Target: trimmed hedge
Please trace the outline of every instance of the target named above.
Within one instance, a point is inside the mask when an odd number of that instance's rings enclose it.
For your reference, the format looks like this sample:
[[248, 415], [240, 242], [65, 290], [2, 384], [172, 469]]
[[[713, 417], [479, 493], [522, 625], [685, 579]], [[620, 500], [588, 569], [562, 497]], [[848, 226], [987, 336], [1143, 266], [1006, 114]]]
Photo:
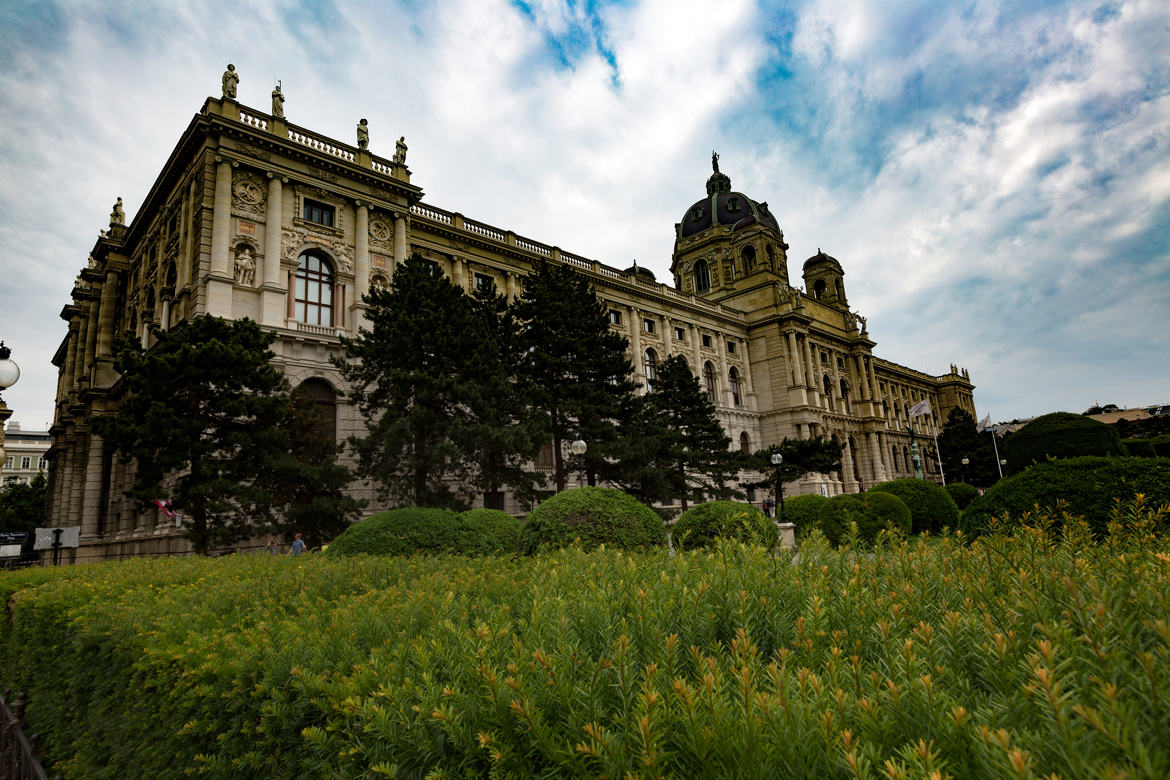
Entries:
[[954, 528], [958, 526], [960, 515], [958, 507], [953, 499], [943, 487], [931, 481], [909, 478], [889, 481], [871, 487], [868, 491], [890, 493], [899, 497], [911, 511], [913, 533], [937, 532], [946, 527]]
[[719, 538], [730, 538], [757, 543], [770, 547], [775, 545], [778, 535], [775, 524], [757, 508], [747, 503], [731, 501], [711, 501], [691, 507], [682, 513], [670, 531], [675, 549], [700, 548], [710, 546]]
[[1129, 457], [1081, 457], [1036, 464], [1023, 472], [999, 481], [981, 497], [972, 502], [964, 511], [961, 526], [964, 532], [977, 535], [985, 532], [991, 519], [1006, 513], [1016, 519], [1038, 506], [1043, 510], [1055, 507], [1059, 500], [1067, 501], [1069, 513], [1085, 517], [1095, 535], [1103, 535], [1116, 500], [1127, 501], [1140, 492], [1146, 496], [1148, 505], [1157, 506], [1170, 503], [1170, 459]]
[[784, 503], [785, 515], [788, 521], [794, 524], [797, 538], [801, 537], [809, 531], [817, 526], [819, 510], [829, 498], [820, 494], [805, 494], [789, 497]]
[[523, 525], [521, 521], [503, 511], [491, 509], [472, 509], [459, 515], [460, 520], [470, 529], [478, 531], [482, 537], [482, 542], [487, 552], [511, 553], [521, 550], [521, 532]]
[[399, 555], [453, 553], [462, 552], [469, 546], [473, 548], [468, 554], [478, 554], [485, 545], [483, 541], [469, 537], [456, 513], [444, 509], [401, 508], [381, 512], [349, 527], [330, 544], [327, 553], [335, 555], [368, 554], [375, 555]]
[[911, 512], [903, 501], [891, 493], [876, 492], [859, 494], [840, 494], [827, 499], [820, 508], [818, 515], [818, 525], [830, 543], [839, 544], [848, 539], [850, 522], [857, 522], [858, 534], [861, 541], [869, 543], [875, 540], [882, 529], [895, 529], [909, 534], [911, 528]]
[[1122, 444], [1127, 455], [1137, 457], [1158, 457], [1153, 442], [1149, 439], [1123, 439]]
[[599, 487], [581, 487], [560, 492], [543, 501], [529, 513], [522, 531], [522, 545], [525, 552], [532, 553], [545, 545], [555, 548], [568, 546], [578, 539], [585, 550], [604, 545], [625, 549], [647, 549], [665, 544], [666, 530], [660, 515], [631, 496], [616, 489]]
[[1035, 463], [1043, 463], [1049, 458], [1066, 458], [1082, 456], [1121, 456], [1125, 454], [1116, 428], [1084, 416], [1065, 412], [1057, 412], [1038, 417], [1010, 436], [1005, 444], [1008, 474], [1018, 473]]
[[944, 487], [947, 492], [955, 502], [958, 509], [962, 510], [976, 498], [979, 496], [978, 488], [972, 485], [961, 482], [949, 483]]

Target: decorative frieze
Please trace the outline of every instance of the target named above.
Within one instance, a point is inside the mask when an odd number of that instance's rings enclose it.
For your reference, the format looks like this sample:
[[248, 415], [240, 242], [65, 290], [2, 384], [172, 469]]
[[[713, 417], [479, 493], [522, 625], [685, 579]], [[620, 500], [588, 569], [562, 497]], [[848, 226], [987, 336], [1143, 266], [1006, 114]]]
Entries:
[[256, 174], [244, 171], [235, 173], [232, 178], [232, 212], [238, 216], [251, 217], [262, 220], [265, 216], [265, 182]]

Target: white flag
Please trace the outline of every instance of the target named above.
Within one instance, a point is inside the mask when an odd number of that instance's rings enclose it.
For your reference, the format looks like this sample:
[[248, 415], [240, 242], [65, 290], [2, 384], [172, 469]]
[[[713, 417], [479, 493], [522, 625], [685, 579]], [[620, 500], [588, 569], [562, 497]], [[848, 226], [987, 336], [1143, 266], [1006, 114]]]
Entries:
[[976, 430], [978, 434], [982, 432], [986, 429], [990, 422], [990, 414], [988, 413], [982, 420], [978, 422]]
[[909, 410], [908, 415], [912, 418], [931, 413], [931, 407], [929, 398], [925, 398], [916, 404]]

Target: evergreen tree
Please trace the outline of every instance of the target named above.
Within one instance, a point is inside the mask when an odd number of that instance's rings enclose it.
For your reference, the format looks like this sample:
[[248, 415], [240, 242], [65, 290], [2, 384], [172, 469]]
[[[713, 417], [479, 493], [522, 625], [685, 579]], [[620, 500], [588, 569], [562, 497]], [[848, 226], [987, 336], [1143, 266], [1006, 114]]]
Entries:
[[32, 533], [34, 529], [45, 525], [47, 498], [47, 482], [43, 473], [38, 473], [28, 484], [14, 481], [0, 486], [0, 532]]
[[627, 492], [632, 492], [645, 502], [680, 500], [685, 511], [689, 500], [707, 495], [721, 499], [740, 495], [733, 483], [742, 460], [739, 454], [729, 450], [730, 440], [715, 415], [715, 407], [700, 388], [684, 357], [675, 355], [660, 364], [650, 392], [639, 398], [641, 408], [633, 436], [627, 437], [634, 452], [628, 455], [626, 474]]
[[557, 491], [565, 489], [566, 469], [561, 443], [579, 434], [589, 446], [581, 464], [591, 485], [610, 479], [621, 444], [619, 422], [630, 409], [627, 400], [634, 390], [631, 363], [626, 356], [627, 340], [610, 330], [604, 308], [585, 278], [567, 266], [539, 261], [525, 281], [524, 292], [515, 309], [523, 329], [523, 344], [528, 352], [521, 373], [530, 413], [552, 445]]
[[[751, 485], [754, 487], [768, 489], [775, 486], [777, 470], [783, 483], [795, 481], [809, 473], [827, 474], [840, 469], [843, 450], [843, 443], [817, 436], [809, 439], [793, 439], [786, 437], [777, 445], [767, 449], [756, 451], [747, 460], [747, 467], [764, 475], [764, 479]], [[771, 463], [771, 455], [777, 451], [784, 457], [779, 469]]]
[[288, 406], [284, 377], [270, 364], [272, 335], [264, 332], [250, 319], [230, 321], [204, 315], [184, 322], [169, 332], [156, 331], [157, 343], [145, 352], [138, 343], [127, 339], [120, 346], [114, 367], [122, 374], [116, 389], [122, 400], [115, 414], [92, 417], [91, 428], [126, 461], [135, 462], [135, 481], [130, 493], [145, 505], [170, 494], [172, 505], [191, 517], [190, 537], [197, 553], [205, 554], [213, 544], [228, 544], [255, 532], [257, 523], [263, 523], [269, 498], [257, 480], [267, 460], [285, 446], [280, 428]]
[[[989, 432], [978, 433], [975, 419], [969, 412], [957, 407], [950, 410], [946, 421], [938, 436], [938, 448], [947, 482], [964, 482], [975, 485], [987, 486], [999, 479], [995, 453]], [[961, 462], [965, 456], [969, 462], [965, 467]]]

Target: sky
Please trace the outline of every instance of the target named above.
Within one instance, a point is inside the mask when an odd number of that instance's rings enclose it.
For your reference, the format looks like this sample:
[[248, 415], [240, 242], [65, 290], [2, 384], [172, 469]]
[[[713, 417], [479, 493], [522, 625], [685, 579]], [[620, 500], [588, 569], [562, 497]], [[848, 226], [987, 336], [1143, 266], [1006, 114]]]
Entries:
[[798, 285], [802, 261], [822, 249], [842, 262], [850, 305], [866, 317], [877, 356], [936, 375], [955, 363], [970, 371], [978, 411], [1000, 421], [1111, 403], [1128, 407], [1170, 402], [1170, 7], [1164, 0], [1074, 1], [811, 0], [804, 2], [652, 0], [441, 0], [437, 2], [7, 2], [0, 4], [0, 329], [23, 376], [3, 397], [24, 429], [42, 429], [51, 420], [57, 373], [49, 361], [67, 331], [59, 315], [117, 196], [131, 219], [185, 128], [207, 96], [220, 95], [220, 76], [230, 60], [240, 75], [239, 102], [268, 112], [272, 87], [281, 80], [288, 121], [352, 144], [358, 118], [369, 118], [371, 151], [388, 158], [405, 135], [412, 178], [431, 204], [619, 268], [637, 262], [668, 282], [675, 223], [703, 192], [714, 149], [735, 190], [769, 204], [789, 242], [789, 273]]

